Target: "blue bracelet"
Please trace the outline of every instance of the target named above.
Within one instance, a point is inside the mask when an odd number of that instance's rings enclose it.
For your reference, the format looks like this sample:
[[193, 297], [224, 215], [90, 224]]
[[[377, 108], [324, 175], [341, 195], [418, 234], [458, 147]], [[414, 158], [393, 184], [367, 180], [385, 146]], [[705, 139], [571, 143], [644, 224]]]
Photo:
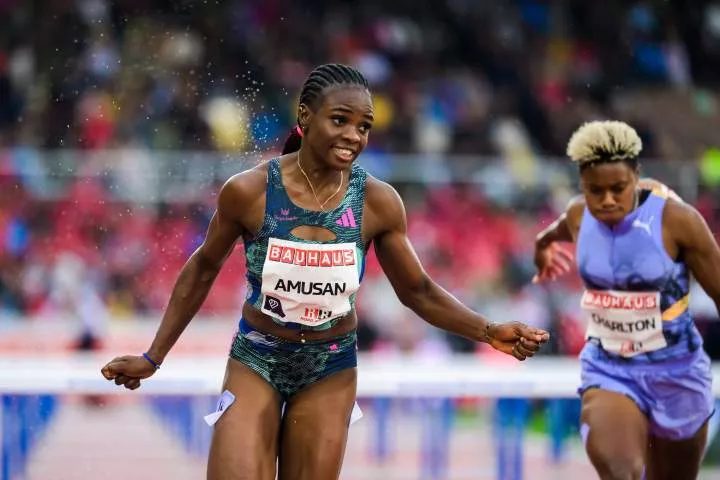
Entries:
[[154, 361], [150, 357], [147, 353], [143, 353], [142, 356], [151, 364], [156, 368], [154, 369], [159, 369], [160, 367], [160, 365]]

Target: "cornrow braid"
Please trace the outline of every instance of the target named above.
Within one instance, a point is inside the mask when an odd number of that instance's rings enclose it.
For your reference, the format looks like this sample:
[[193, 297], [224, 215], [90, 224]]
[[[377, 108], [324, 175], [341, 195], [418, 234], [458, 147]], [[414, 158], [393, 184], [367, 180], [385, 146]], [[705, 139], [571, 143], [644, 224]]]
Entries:
[[[335, 85], [354, 85], [366, 88], [370, 88], [368, 82], [361, 72], [354, 68], [343, 64], [332, 63], [318, 66], [309, 74], [304, 83], [300, 94], [299, 103], [307, 106], [313, 108], [322, 96], [325, 89]], [[282, 150], [282, 154], [290, 153], [299, 150], [302, 137], [300, 132], [293, 128]]]
[[323, 90], [329, 86], [342, 84], [357, 85], [368, 89], [368, 83], [364, 76], [357, 70], [351, 67], [340, 64], [326, 64], [318, 67], [311, 72], [307, 78], [301, 91], [299, 102], [308, 106], [314, 105], [317, 100], [321, 95]]

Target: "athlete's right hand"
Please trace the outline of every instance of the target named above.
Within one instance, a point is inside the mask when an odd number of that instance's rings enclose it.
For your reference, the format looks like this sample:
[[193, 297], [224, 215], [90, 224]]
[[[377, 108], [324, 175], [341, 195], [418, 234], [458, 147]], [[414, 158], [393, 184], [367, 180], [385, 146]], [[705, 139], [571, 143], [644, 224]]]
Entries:
[[532, 282], [537, 283], [546, 280], [554, 280], [558, 277], [567, 274], [570, 270], [571, 263], [574, 259], [573, 255], [568, 249], [557, 243], [553, 242], [544, 248], [536, 248], [535, 252], [534, 261], [538, 273], [533, 277]]
[[126, 389], [134, 390], [140, 387], [141, 383], [141, 379], [147, 378], [153, 375], [157, 369], [142, 356], [136, 356], [126, 355], [128, 356], [117, 357], [105, 365], [101, 370], [102, 375], [108, 380], [114, 380], [117, 385], [124, 385]]

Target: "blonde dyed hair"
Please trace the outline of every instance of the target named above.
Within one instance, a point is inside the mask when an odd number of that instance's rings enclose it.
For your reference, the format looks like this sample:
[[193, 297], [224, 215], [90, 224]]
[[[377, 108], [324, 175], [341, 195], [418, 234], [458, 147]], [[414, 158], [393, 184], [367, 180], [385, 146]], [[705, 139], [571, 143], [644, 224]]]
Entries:
[[642, 142], [635, 129], [622, 121], [593, 121], [584, 124], [573, 133], [567, 145], [567, 154], [572, 160], [580, 165], [598, 161], [619, 161], [636, 158], [642, 149]]

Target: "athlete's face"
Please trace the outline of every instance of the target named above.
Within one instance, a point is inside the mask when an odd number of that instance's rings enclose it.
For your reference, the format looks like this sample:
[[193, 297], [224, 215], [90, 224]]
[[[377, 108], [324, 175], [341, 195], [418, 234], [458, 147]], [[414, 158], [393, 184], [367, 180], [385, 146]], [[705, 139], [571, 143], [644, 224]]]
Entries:
[[637, 171], [624, 162], [601, 163], [589, 166], [581, 172], [581, 187], [585, 197], [587, 207], [592, 215], [597, 219], [609, 225], [618, 224], [634, 207], [638, 175]]
[[302, 141], [308, 145], [314, 156], [333, 168], [346, 169], [351, 165], [366, 146], [374, 118], [374, 113], [371, 95], [367, 89], [357, 86], [338, 85], [326, 88], [319, 103], [313, 111], [304, 105], [300, 105], [299, 118], [301, 125], [308, 126]]

